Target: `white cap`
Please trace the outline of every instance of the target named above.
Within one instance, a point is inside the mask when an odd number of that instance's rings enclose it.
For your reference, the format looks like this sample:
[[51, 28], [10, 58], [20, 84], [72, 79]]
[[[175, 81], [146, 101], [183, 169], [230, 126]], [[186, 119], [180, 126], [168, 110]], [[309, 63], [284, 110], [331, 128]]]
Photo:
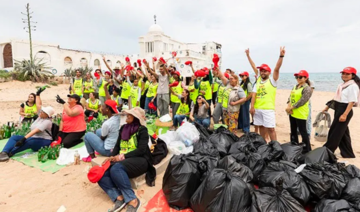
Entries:
[[54, 110], [51, 106], [46, 106], [48, 107], [41, 107], [41, 110], [45, 113], [50, 117], [54, 115], [55, 111]]

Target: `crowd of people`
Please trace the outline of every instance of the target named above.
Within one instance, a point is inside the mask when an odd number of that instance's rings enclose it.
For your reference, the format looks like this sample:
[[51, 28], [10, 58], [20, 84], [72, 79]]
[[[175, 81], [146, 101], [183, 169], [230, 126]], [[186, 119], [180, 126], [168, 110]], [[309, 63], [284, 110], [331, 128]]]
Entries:
[[[172, 115], [174, 131], [186, 119], [190, 122], [195, 122], [211, 130], [212, 126], [222, 124], [235, 134], [239, 132], [248, 133], [252, 123], [255, 127], [255, 131], [268, 141], [277, 141], [276, 130], [275, 99], [280, 71], [285, 55], [285, 48], [281, 47], [275, 68], [273, 70], [266, 64], [256, 66], [250, 55], [249, 48], [244, 51], [254, 74], [242, 71], [238, 76], [232, 69], [227, 69], [223, 72], [216, 64], [210, 69], [205, 67], [195, 71], [191, 60], [185, 63], [191, 67], [193, 75], [188, 80], [180, 74], [174, 54], [169, 60], [153, 58], [151, 64], [145, 60], [138, 60], [138, 69], [134, 68], [128, 57], [120, 69], [111, 69], [104, 56], [103, 60], [108, 70], [96, 69], [93, 77], [89, 72], [84, 80], [79, 70], [71, 81], [67, 103], [58, 95], [55, 100], [63, 105], [62, 118], [59, 127], [58, 142], [63, 144], [65, 148], [71, 148], [84, 140], [89, 156], [82, 160], [89, 162], [99, 154], [111, 157], [107, 160], [113, 164], [98, 182], [100, 186], [116, 204], [112, 211], [117, 211], [127, 205], [129, 212], [137, 211], [141, 203], [131, 188], [129, 179], [147, 173], [150, 184], [154, 176], [148, 141], [149, 137], [145, 122], [146, 116], [160, 117], [168, 114]], [[352, 107], [359, 106], [360, 97], [359, 95], [360, 81], [355, 68], [348, 67], [341, 71], [342, 82], [338, 87], [334, 99], [327, 103], [324, 113], [330, 108], [335, 110], [334, 120], [331, 126], [325, 146], [334, 152], [339, 146], [343, 158], [355, 158], [351, 143], [351, 139], [348, 126], [353, 114]], [[51, 116], [55, 113], [51, 107], [42, 107], [40, 95], [45, 90], [41, 88], [35, 93], [30, 94], [27, 101], [21, 104], [19, 113], [23, 122], [32, 121], [31, 132], [24, 136], [13, 135], [0, 154], [0, 161], [5, 161], [18, 152], [31, 148], [35, 151], [53, 142], [51, 134]], [[310, 137], [311, 133], [311, 101], [314, 85], [310, 80], [310, 75], [305, 69], [295, 73], [295, 81], [287, 102], [284, 102], [285, 111], [289, 117], [290, 143], [301, 145], [297, 134], [301, 135], [304, 153], [311, 151]], [[101, 115], [107, 118], [100, 129], [86, 133], [86, 122]], [[127, 114], [126, 123], [121, 126], [119, 112]], [[254, 84], [249, 79], [255, 74]]]

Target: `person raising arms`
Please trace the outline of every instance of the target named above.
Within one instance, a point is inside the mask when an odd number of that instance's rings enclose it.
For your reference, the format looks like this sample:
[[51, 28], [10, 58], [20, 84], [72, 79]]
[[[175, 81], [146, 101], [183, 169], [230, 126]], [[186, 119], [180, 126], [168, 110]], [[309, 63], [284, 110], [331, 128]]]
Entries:
[[259, 127], [261, 136], [266, 140], [266, 133], [268, 133], [272, 142], [277, 140], [275, 129], [276, 124], [275, 117], [275, 101], [277, 86], [277, 81], [279, 78], [279, 73], [285, 54], [285, 47], [280, 47], [280, 55], [273, 74], [271, 78], [271, 68], [266, 64], [262, 64], [261, 66], [257, 67], [260, 72], [260, 76], [257, 81], [253, 88], [254, 92], [251, 101], [251, 106], [250, 113], [254, 115], [254, 125]]
[[87, 73], [86, 76], [86, 78], [83, 83], [83, 96], [86, 100], [89, 99], [89, 95], [90, 93], [94, 93], [95, 91], [95, 84], [90, 73]]
[[246, 97], [245, 103], [240, 107], [240, 111], [238, 121], [238, 129], [241, 129], [246, 133], [250, 132], [250, 106], [252, 94], [252, 84], [250, 81], [248, 72], [243, 72], [239, 74], [239, 75], [242, 80], [240, 84], [245, 93]]

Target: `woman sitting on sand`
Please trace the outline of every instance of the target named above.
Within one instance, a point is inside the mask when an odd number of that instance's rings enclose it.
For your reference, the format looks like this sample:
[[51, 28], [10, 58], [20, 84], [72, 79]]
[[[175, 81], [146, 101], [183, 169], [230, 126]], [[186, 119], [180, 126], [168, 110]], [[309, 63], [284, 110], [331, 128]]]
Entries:
[[210, 120], [208, 112], [209, 108], [210, 107], [208, 103], [203, 95], [198, 95], [196, 104], [192, 107], [192, 109], [190, 113], [190, 120], [199, 124], [207, 128], [210, 126]]
[[102, 104], [100, 100], [95, 98], [95, 96], [93, 92], [92, 92], [90, 93], [89, 94], [89, 99], [86, 100], [86, 108], [85, 113], [86, 117], [88, 117], [92, 115], [95, 119], [96, 118], [98, 117], [98, 113], [101, 105]]
[[127, 212], [135, 212], [139, 209], [141, 204], [131, 187], [130, 178], [135, 178], [147, 172], [146, 180], [148, 185], [153, 185], [155, 175], [155, 170], [152, 164], [152, 158], [148, 143], [149, 136], [145, 120], [145, 111], [139, 107], [132, 108], [134, 109], [124, 111], [127, 115], [126, 124], [122, 126], [119, 132], [119, 137], [109, 159], [113, 164], [104, 174], [98, 183], [100, 187], [104, 190], [115, 204], [114, 208], [110, 211], [119, 211], [127, 205]]
[[[184, 89], [181, 95], [177, 95], [180, 100], [180, 104], [177, 110], [173, 120], [173, 129], [175, 129], [175, 130], [180, 126], [182, 122], [185, 118], [189, 118], [190, 111], [192, 103], [191, 104], [190, 93], [188, 90]], [[173, 90], [171, 90], [172, 94], [175, 94]]]
[[65, 148], [70, 148], [82, 142], [82, 137], [84, 136], [86, 129], [86, 124], [84, 116], [84, 111], [82, 106], [80, 102], [80, 97], [76, 94], [68, 95], [68, 101], [67, 103], [57, 95], [57, 102], [64, 105], [63, 109], [62, 118], [59, 128], [59, 135], [63, 144]]
[[32, 149], [34, 151], [38, 151], [42, 147], [49, 146], [52, 141], [51, 133], [52, 123], [51, 118], [54, 113], [54, 109], [50, 106], [46, 107], [41, 107], [40, 93], [45, 89], [40, 88], [36, 95], [36, 99], [37, 105], [41, 108], [38, 118], [32, 123], [30, 129], [32, 130], [24, 136], [16, 135], [11, 136], [0, 154], [0, 162], [3, 162], [9, 160], [9, 158], [17, 153], [28, 149]]
[[27, 122], [35, 120], [38, 118], [38, 115], [37, 115], [40, 108], [41, 102], [38, 102], [38, 104], [36, 104], [36, 96], [34, 93], [30, 93], [28, 97], [28, 100], [20, 105], [20, 109], [19, 114], [23, 117], [22, 122]]
[[[342, 80], [345, 81], [339, 85], [335, 96], [330, 107], [335, 110], [334, 118], [332, 124], [328, 133], [327, 141], [324, 146], [328, 148], [333, 152], [339, 147], [342, 158], [356, 158], [352, 148], [351, 139], [349, 130], [348, 125], [353, 115], [353, 107], [360, 107], [360, 97], [359, 93], [360, 85], [360, 79], [357, 75], [357, 70], [352, 67], [347, 67], [341, 72], [342, 76]], [[329, 105], [322, 111], [324, 112], [328, 110], [330, 105]]]
[[86, 133], [84, 139], [85, 143], [89, 156], [82, 159], [85, 162], [91, 162], [92, 158], [95, 158], [95, 150], [99, 153], [104, 156], [111, 156], [111, 151], [114, 147], [114, 146], [117, 141], [119, 133], [120, 120], [120, 116], [118, 115], [117, 104], [114, 100], [106, 100], [101, 109], [103, 114], [109, 118], [103, 123], [101, 128], [96, 130], [96, 134], [92, 132]]

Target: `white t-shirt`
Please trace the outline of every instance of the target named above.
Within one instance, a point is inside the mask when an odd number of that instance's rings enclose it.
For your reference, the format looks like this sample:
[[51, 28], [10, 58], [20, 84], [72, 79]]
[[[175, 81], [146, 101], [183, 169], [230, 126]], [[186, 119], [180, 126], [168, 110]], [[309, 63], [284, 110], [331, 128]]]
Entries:
[[[277, 81], [276, 81], [271, 77], [269, 77], [271, 84], [275, 87], [277, 87]], [[257, 87], [256, 89], [257, 80], [254, 84], [252, 91], [255, 92], [257, 92]], [[262, 84], [266, 82], [268, 80], [262, 81], [262, 79], [260, 83], [262, 83]]]
[[353, 84], [342, 90], [341, 98], [340, 102], [343, 103], [347, 103], [354, 102], [356, 103], [360, 100], [358, 99], [359, 93], [359, 86], [357, 84]]

